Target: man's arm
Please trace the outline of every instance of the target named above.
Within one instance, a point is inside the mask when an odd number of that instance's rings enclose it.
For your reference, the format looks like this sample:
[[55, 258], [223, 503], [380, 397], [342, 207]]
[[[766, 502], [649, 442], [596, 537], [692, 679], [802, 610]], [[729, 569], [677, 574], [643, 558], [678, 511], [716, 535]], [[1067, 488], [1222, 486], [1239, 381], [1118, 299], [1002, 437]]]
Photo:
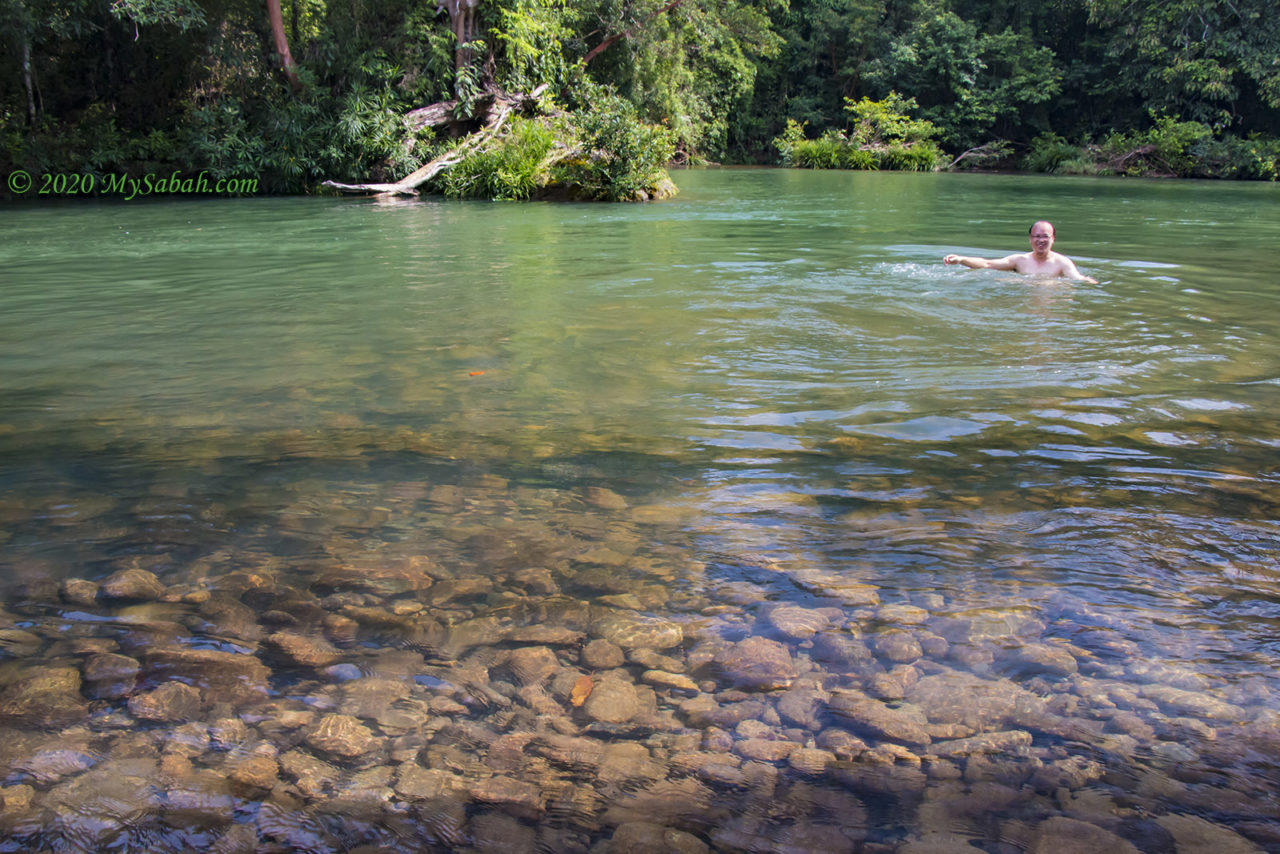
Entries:
[[999, 259], [989, 259], [949, 254], [943, 258], [944, 264], [960, 264], [972, 269], [989, 269], [1011, 271], [1016, 270], [1016, 255], [1007, 256]]
[[1062, 275], [1071, 279], [1085, 282], [1091, 284], [1098, 284], [1097, 280], [1082, 274], [1071, 259], [1061, 255], [1062, 265]]

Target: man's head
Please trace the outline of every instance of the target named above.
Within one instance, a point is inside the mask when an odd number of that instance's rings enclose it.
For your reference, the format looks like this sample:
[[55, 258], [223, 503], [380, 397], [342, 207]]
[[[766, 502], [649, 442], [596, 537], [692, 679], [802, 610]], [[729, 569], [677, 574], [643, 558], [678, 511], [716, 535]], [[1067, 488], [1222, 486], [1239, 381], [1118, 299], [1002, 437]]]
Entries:
[[1051, 251], [1055, 237], [1054, 226], [1049, 221], [1036, 221], [1029, 230], [1029, 237], [1031, 246], [1035, 255], [1043, 257]]

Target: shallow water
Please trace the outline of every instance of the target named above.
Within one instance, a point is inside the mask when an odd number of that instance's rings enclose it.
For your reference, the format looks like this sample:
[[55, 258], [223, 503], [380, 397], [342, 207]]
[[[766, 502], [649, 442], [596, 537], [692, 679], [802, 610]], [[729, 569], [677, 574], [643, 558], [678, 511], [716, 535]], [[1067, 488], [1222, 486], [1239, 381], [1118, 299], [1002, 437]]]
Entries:
[[[1095, 850], [1280, 849], [1279, 622], [1280, 284], [1270, 257], [1280, 238], [1275, 186], [982, 176], [712, 170], [677, 173], [678, 199], [638, 206], [267, 199], [7, 208], [0, 254], [0, 767], [4, 768], [2, 850], [355, 849], [655, 850], [664, 825], [672, 851], [1042, 851], [1086, 838]], [[1045, 216], [1094, 286], [943, 267], [948, 251], [994, 255], [1024, 249], [1027, 225]]]

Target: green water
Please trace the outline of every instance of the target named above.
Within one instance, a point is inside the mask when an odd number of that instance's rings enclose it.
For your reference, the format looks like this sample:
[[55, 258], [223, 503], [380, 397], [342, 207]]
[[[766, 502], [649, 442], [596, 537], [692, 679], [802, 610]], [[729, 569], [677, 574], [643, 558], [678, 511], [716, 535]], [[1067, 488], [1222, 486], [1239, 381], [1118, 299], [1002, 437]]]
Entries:
[[[679, 198], [649, 205], [502, 204], [300, 199], [22, 206], [0, 210], [0, 589], [3, 624], [38, 636], [9, 650], [10, 666], [77, 662], [92, 641], [118, 642], [120, 628], [61, 605], [57, 585], [141, 565], [175, 593], [232, 589], [247, 572], [270, 576], [272, 595], [240, 599], [261, 612], [297, 598], [327, 565], [426, 555], [451, 579], [485, 578], [482, 593], [413, 611], [447, 626], [495, 614], [529, 625], [554, 622], [520, 572], [550, 569], [560, 597], [591, 607], [624, 607], [684, 624], [687, 645], [763, 633], [763, 615], [780, 601], [829, 610], [847, 630], [872, 635], [906, 605], [939, 637], [958, 619], [1036, 620], [1035, 642], [1068, 650], [1081, 666], [1074, 678], [1000, 665], [1027, 633], [993, 632], [994, 658], [938, 658], [987, 678], [1006, 678], [1104, 728], [1114, 711], [1092, 704], [1080, 678], [1197, 690], [1242, 711], [1225, 720], [1185, 699], [1139, 701], [1131, 708], [1156, 734], [1124, 747], [1100, 736], [1082, 747], [1037, 733], [1030, 753], [1039, 763], [1081, 754], [1101, 763], [1124, 836], [1144, 851], [1171, 851], [1172, 841], [1131, 816], [1189, 815], [1236, 828], [1262, 849], [1280, 840], [1280, 817], [1262, 794], [1226, 784], [1237, 775], [1280, 784], [1275, 758], [1280, 643], [1280, 426], [1280, 280], [1272, 257], [1280, 241], [1280, 197], [1275, 186], [961, 175], [852, 174], [771, 169], [678, 172]], [[1058, 244], [1097, 285], [944, 267], [942, 255], [1024, 252], [1028, 225], [1041, 217], [1056, 223]], [[1010, 830], [1068, 809], [1048, 791], [1041, 801], [1005, 803], [1000, 826], [962, 815], [949, 830], [1000, 852], [1034, 845]], [[882, 802], [862, 791], [870, 810], [865, 849], [887, 851], [932, 829], [913, 795]], [[272, 702], [313, 706], [327, 679], [279, 667], [270, 684]], [[255, 641], [208, 628], [190, 612], [173, 616], [203, 645], [255, 652]], [[698, 823], [680, 824], [718, 850], [743, 850], [717, 817]], [[14, 844], [62, 838], [54, 812], [7, 833]], [[348, 652], [360, 667], [402, 642], [372, 631]], [[98, 702], [80, 727], [94, 739], [124, 704]], [[249, 820], [262, 796], [246, 795], [213, 831]], [[835, 581], [875, 592], [864, 602], [830, 595]], [[574, 830], [583, 846], [609, 836], [608, 821]], [[173, 846], [207, 839], [170, 821]], [[516, 814], [521, 827], [547, 833], [550, 818]], [[721, 806], [740, 811], [739, 792], [713, 788]], [[603, 786], [598, 814], [624, 796]], [[37, 803], [69, 778], [35, 785]], [[29, 779], [10, 756], [8, 785]], [[1169, 772], [1170, 755], [1194, 771]]]

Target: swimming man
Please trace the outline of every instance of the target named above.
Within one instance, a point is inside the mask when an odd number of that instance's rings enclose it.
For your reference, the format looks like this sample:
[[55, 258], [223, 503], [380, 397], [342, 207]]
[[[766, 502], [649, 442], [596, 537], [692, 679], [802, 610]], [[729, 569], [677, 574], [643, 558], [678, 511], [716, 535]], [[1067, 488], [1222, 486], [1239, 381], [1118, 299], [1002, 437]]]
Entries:
[[989, 269], [1013, 271], [1027, 275], [1043, 277], [1063, 277], [1095, 284], [1096, 280], [1081, 274], [1072, 260], [1051, 250], [1056, 236], [1052, 224], [1046, 221], [1036, 221], [1029, 230], [1032, 252], [1009, 255], [999, 259], [989, 259], [949, 254], [943, 258], [945, 264], [960, 264], [973, 269]]

